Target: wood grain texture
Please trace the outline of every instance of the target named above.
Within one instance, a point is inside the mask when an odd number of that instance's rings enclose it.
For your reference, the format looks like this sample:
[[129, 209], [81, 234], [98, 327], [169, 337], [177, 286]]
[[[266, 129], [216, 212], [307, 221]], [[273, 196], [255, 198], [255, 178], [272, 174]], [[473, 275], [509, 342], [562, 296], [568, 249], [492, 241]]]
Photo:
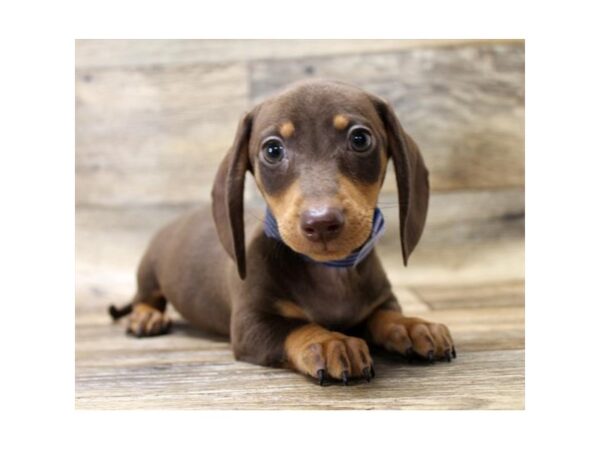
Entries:
[[[125, 336], [121, 324], [110, 324], [103, 313], [82, 317], [77, 328], [76, 361], [76, 407], [83, 409], [381, 409], [522, 409], [524, 405], [524, 355], [521, 341], [510, 340], [511, 330], [505, 323], [494, 328], [494, 321], [488, 320], [482, 324], [488, 332], [487, 338], [473, 331], [466, 333], [458, 320], [450, 316], [448, 321], [457, 342], [459, 357], [451, 363], [425, 364], [411, 364], [380, 352], [374, 352], [377, 376], [371, 383], [355, 383], [348, 387], [333, 385], [322, 388], [302, 375], [279, 369], [271, 369], [234, 361], [228, 341], [200, 333], [177, 321], [171, 335], [141, 340]], [[490, 340], [496, 344], [496, 349], [481, 347]], [[501, 335], [502, 346], [491, 334]], [[497, 310], [492, 317], [501, 317]]]
[[[403, 51], [380, 53], [252, 62], [251, 67], [251, 93], [253, 102], [258, 102], [292, 82], [309, 77], [317, 77], [345, 81], [361, 87], [381, 96], [393, 105], [404, 127], [419, 144], [431, 173], [432, 190], [448, 190], [470, 188], [518, 187], [524, 185], [524, 46], [498, 44], [484, 46], [465, 46], [437, 48], [419, 48]], [[384, 190], [390, 192], [394, 190], [392, 177], [388, 177]]]
[[522, 46], [522, 41], [482, 40], [437, 40], [433, 39], [419, 40], [359, 40], [355, 39], [343, 40], [322, 40], [318, 39], [304, 40], [285, 39], [281, 40], [243, 40], [231, 39], [225, 40], [201, 39], [179, 40], [77, 40], [75, 47], [76, 68], [196, 64], [197, 63], [222, 63], [226, 62], [251, 61], [259, 59], [284, 59], [328, 55], [367, 53], [391, 51], [414, 48], [466, 45], [481, 45], [495, 43], [505, 43]]
[[497, 283], [447, 286], [447, 285], [420, 286], [415, 289], [415, 293], [421, 301], [425, 302], [430, 307], [434, 309], [452, 309], [502, 307], [524, 307], [524, 284], [522, 280], [517, 280], [512, 282], [508, 281]]
[[[88, 44], [95, 50], [80, 50], [101, 60], [104, 52], [110, 54], [115, 47], [134, 54], [167, 54], [176, 59], [158, 59], [152, 64], [128, 64], [125, 56], [111, 64], [81, 64], [76, 72], [76, 199], [78, 204], [113, 205], [184, 203], [207, 198], [217, 166], [232, 141], [238, 120], [252, 105], [291, 81], [312, 76], [329, 77], [353, 82], [386, 98], [393, 104], [406, 128], [420, 145], [430, 170], [433, 191], [523, 187], [524, 159], [523, 139], [524, 113], [524, 50], [520, 43], [412, 47], [386, 42], [369, 46], [364, 41], [351, 53], [352, 43], [334, 41], [329, 48], [334, 54], [341, 45], [347, 50], [336, 55], [320, 56], [326, 43], [298, 43], [298, 58], [286, 58], [257, 60], [240, 57], [241, 50], [261, 47], [252, 42], [182, 42], [181, 49], [197, 47], [198, 55], [210, 54], [231, 44], [231, 58], [217, 61], [178, 60], [168, 50], [172, 44], [153, 41], [126, 42], [96, 41]], [[391, 166], [383, 193], [394, 193], [394, 181]]]
[[[523, 236], [525, 216], [524, 192], [521, 187], [512, 189], [439, 192], [431, 194], [427, 219], [420, 245], [426, 247], [432, 244], [444, 244], [519, 237]], [[396, 194], [381, 193], [378, 204], [384, 213], [387, 230], [383, 238], [384, 243], [396, 242], [398, 238], [399, 220]]]
[[76, 76], [76, 198], [77, 204], [116, 205], [120, 204], [177, 203], [193, 201], [199, 197], [208, 198], [216, 167], [231, 144], [238, 121], [248, 107], [245, 66], [240, 64], [227, 64], [210, 66], [202, 65], [131, 68], [101, 68], [78, 70]]
[[427, 367], [388, 363], [376, 359], [377, 377], [370, 383], [345, 387], [336, 385], [321, 388], [300, 375], [275, 369], [268, 369], [231, 360], [229, 348], [204, 352], [197, 350], [160, 352], [148, 351], [152, 358], [141, 358], [116, 366], [112, 360], [103, 370], [80, 366], [77, 371], [76, 408], [81, 409], [344, 409], [523, 409], [523, 351], [502, 351], [466, 354], [452, 364]]

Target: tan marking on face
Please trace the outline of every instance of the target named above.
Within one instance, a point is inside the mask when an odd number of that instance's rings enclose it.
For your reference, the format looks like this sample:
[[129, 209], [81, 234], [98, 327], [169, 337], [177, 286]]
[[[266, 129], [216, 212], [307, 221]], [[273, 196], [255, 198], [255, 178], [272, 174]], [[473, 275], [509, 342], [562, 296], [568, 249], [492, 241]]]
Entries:
[[259, 186], [268, 205], [278, 222], [279, 227], [285, 226], [285, 222], [292, 220], [301, 207], [303, 202], [303, 198], [298, 180], [296, 180], [283, 192], [276, 195], [267, 195], [262, 189], [262, 182]]
[[361, 213], [366, 210], [373, 210], [375, 207], [380, 189], [379, 182], [377, 182], [370, 184], [364, 184], [350, 179], [344, 176], [340, 176], [339, 181], [339, 185], [338, 196], [343, 204], [346, 202], [350, 213], [356, 212]]
[[368, 238], [371, 232], [373, 213], [376, 204], [380, 186], [378, 182], [371, 184], [364, 184], [351, 180], [343, 175], [338, 180], [338, 192], [334, 202], [341, 206], [345, 217], [345, 223], [341, 235], [330, 243], [335, 244], [336, 250], [334, 257], [327, 255], [317, 255], [312, 259], [321, 260], [342, 259], [364, 243]]
[[276, 303], [276, 307], [281, 316], [288, 318], [297, 319], [310, 320], [308, 316], [304, 310], [294, 302], [287, 300], [281, 300]]
[[[379, 180], [372, 184], [363, 184], [343, 176], [339, 176], [337, 194], [331, 198], [315, 199], [308, 199], [304, 197], [298, 180], [294, 181], [285, 191], [274, 196], [264, 193], [259, 175], [256, 182], [277, 222], [280, 234], [285, 244], [297, 252], [308, 256], [317, 261], [326, 261], [342, 259], [364, 243], [369, 237], [372, 227], [373, 214], [381, 184]], [[324, 206], [341, 208], [344, 214], [345, 224], [340, 236], [328, 242], [326, 248], [322, 243], [309, 241], [303, 234], [300, 227], [300, 217], [303, 211], [312, 207]]]
[[300, 215], [303, 210], [304, 198], [300, 188], [300, 184], [298, 180], [294, 181], [285, 191], [274, 195], [270, 195], [264, 192], [260, 179], [257, 179], [257, 183], [269, 208], [277, 222], [279, 232], [284, 242], [296, 252], [303, 253], [303, 246], [306, 239], [302, 236], [300, 228]]
[[388, 164], [388, 158], [385, 152], [382, 156], [381, 168], [380, 173], [380, 185], [383, 185], [383, 181], [384, 182]]
[[291, 137], [294, 134], [295, 128], [292, 122], [290, 121], [286, 121], [279, 127], [279, 131], [282, 137], [286, 138], [286, 139]]
[[334, 127], [338, 130], [343, 130], [347, 127], [349, 123], [349, 119], [345, 116], [341, 114], [337, 114], [339, 115], [334, 116], [333, 123]]

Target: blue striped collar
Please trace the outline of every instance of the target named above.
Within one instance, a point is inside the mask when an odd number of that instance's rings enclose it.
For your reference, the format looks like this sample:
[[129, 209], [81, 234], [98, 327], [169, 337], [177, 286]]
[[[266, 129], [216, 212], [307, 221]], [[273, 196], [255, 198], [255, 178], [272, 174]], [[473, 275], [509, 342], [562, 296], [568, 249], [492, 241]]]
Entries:
[[[380, 209], [376, 208], [374, 211], [372, 229], [369, 239], [359, 248], [344, 258], [339, 260], [323, 261], [315, 261], [306, 255], [302, 255], [305, 260], [331, 267], [343, 268], [348, 267], [355, 267], [372, 251], [376, 243], [384, 233], [385, 229], [384, 217]], [[267, 207], [265, 218], [264, 231], [267, 237], [283, 242], [277, 226], [276, 219]]]

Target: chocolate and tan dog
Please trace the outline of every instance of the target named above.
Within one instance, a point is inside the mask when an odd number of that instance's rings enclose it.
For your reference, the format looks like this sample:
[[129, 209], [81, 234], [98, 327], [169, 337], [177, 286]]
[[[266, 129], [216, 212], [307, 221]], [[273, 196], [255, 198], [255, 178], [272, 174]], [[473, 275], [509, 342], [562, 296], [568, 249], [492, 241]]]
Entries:
[[[212, 192], [212, 221], [207, 211], [193, 211], [158, 231], [138, 267], [138, 290], [131, 304], [121, 309], [111, 307], [110, 312], [115, 319], [132, 312], [127, 331], [139, 337], [165, 333], [171, 325], [164, 311], [169, 301], [185, 319], [201, 329], [230, 336], [236, 359], [263, 365], [288, 367], [317, 379], [322, 384], [325, 378], [346, 382], [351, 378], [371, 378], [374, 374], [368, 343], [407, 356], [413, 355], [431, 361], [457, 356], [447, 326], [403, 315], [377, 254], [367, 245], [376, 235], [377, 200], [390, 158], [395, 170], [399, 201], [400, 237], [405, 264], [420, 238], [425, 224], [429, 194], [428, 173], [416, 144], [402, 128], [392, 109], [382, 100], [355, 87], [338, 82], [312, 81], [297, 84], [258, 105], [240, 121], [235, 140], [218, 169]], [[252, 173], [268, 207], [265, 223], [252, 236], [249, 245], [245, 246], [243, 210], [244, 177], [247, 170]]]

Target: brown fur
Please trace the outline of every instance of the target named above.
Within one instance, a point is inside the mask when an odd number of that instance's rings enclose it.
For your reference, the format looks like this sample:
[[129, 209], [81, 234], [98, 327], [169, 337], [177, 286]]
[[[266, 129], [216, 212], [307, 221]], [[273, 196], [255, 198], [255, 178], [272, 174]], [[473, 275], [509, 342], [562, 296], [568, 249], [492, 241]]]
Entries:
[[[389, 158], [393, 161], [398, 189], [401, 245], [405, 263], [416, 245], [424, 227], [428, 201], [427, 170], [415, 142], [405, 133], [391, 108], [380, 99], [353, 86], [335, 82], [313, 81], [300, 83], [256, 106], [241, 119], [233, 144], [217, 171], [212, 193], [213, 223], [204, 209], [192, 211], [161, 229], [151, 241], [138, 269], [138, 289], [131, 307], [110, 310], [115, 319], [133, 310], [129, 328], [138, 337], [166, 332], [169, 323], [163, 312], [167, 301], [187, 320], [201, 329], [229, 336], [237, 359], [264, 365], [289, 367], [323, 381], [325, 376], [346, 382], [349, 377], [370, 379], [373, 374], [367, 341], [395, 352], [414, 353], [428, 359], [447, 357], [455, 352], [447, 327], [403, 316], [375, 250], [355, 267], [338, 269], [307, 261], [300, 253], [322, 260], [340, 259], [358, 247], [369, 237], [373, 212]], [[259, 188], [278, 223], [283, 242], [267, 238], [259, 225], [246, 246], [243, 206], [245, 172], [252, 172]], [[325, 243], [307, 241], [299, 229], [299, 217], [308, 208], [325, 208], [340, 207], [345, 219], [340, 235]], [[348, 127], [358, 125], [369, 129], [374, 143], [367, 151], [355, 152], [348, 144]], [[261, 153], [263, 141], [279, 134], [286, 151], [280, 161], [267, 161]]]

